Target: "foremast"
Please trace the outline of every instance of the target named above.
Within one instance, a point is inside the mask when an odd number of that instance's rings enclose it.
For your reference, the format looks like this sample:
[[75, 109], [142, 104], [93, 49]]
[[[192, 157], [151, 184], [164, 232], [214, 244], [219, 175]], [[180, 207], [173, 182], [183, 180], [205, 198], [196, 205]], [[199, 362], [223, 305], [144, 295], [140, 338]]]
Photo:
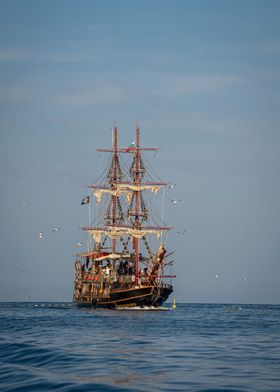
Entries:
[[[140, 137], [140, 132], [138, 126], [136, 129], [136, 134], [135, 157], [135, 169], [134, 173], [132, 172], [134, 175], [133, 181], [137, 189], [138, 185], [139, 185], [140, 171], [140, 145], [139, 141]], [[133, 237], [133, 245], [135, 256], [135, 282], [136, 286], [138, 285], [139, 273], [139, 242], [137, 237]], [[134, 226], [136, 230], [140, 230], [141, 227], [139, 217], [139, 191], [137, 190], [135, 192], [135, 217]]]
[[[117, 177], [117, 165], [118, 161], [117, 148], [117, 128], [118, 127], [114, 126], [113, 131], [113, 150], [114, 148], [113, 156], [113, 173], [114, 173], [112, 185], [112, 188], [115, 192], [118, 178]], [[112, 195], [113, 207], [112, 218], [112, 222], [113, 228], [116, 224], [116, 220], [117, 204], [117, 196], [113, 194]], [[112, 253], [116, 253], [116, 240], [112, 238]]]

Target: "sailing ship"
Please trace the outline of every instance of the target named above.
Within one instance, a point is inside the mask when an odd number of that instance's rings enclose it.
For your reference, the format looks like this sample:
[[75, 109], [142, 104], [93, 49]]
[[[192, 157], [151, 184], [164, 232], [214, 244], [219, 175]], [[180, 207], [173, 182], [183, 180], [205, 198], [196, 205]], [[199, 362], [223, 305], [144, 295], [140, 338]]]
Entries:
[[[144, 147], [140, 146], [140, 131], [137, 126], [135, 141], [128, 147], [118, 148], [118, 140], [117, 127], [113, 127], [112, 132], [112, 148], [106, 149], [97, 149], [97, 151], [109, 154], [108, 167], [95, 183], [88, 185], [91, 194], [83, 199], [81, 204], [89, 204], [90, 218], [90, 224], [81, 228], [88, 236], [88, 251], [77, 254], [75, 262], [75, 279], [73, 301], [79, 306], [111, 308], [152, 307], [156, 308], [161, 307], [173, 291], [172, 280], [175, 276], [171, 274], [174, 261], [169, 259], [172, 253], [168, 254], [164, 242], [171, 227], [165, 225], [163, 219], [153, 203], [152, 199], [157, 196], [164, 195], [164, 189], [168, 184], [160, 179], [151, 166], [145, 154], [151, 152], [156, 152], [158, 148]], [[146, 198], [147, 194], [149, 200], [148, 204]]]

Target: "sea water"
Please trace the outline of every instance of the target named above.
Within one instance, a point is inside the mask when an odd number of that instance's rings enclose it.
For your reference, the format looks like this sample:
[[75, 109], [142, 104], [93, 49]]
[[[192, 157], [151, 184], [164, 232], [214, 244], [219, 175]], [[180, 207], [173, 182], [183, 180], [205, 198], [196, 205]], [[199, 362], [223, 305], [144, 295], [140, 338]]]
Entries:
[[83, 309], [76, 307], [70, 303], [0, 303], [0, 391], [6, 391], [177, 391], [280, 391], [280, 306], [263, 305], [178, 304], [176, 309], [171, 309], [171, 304], [167, 305], [168, 311], [127, 311]]

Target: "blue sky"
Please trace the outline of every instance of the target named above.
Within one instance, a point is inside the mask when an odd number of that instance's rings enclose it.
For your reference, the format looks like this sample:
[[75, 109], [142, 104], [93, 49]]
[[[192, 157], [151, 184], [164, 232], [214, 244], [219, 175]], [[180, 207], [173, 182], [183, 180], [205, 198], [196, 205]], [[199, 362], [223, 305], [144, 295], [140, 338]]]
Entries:
[[[73, 256], [76, 251], [75, 244], [84, 239], [78, 227], [85, 223], [87, 213], [79, 204], [87, 189], [83, 186], [95, 179], [99, 169], [99, 158], [94, 148], [110, 146], [113, 121], [118, 125], [120, 144], [127, 145], [133, 140], [136, 118], [141, 129], [141, 140], [147, 145], [159, 146], [162, 150], [152, 162], [163, 179], [178, 184], [167, 196], [183, 200], [179, 205], [171, 205], [166, 199], [166, 216], [169, 223], [176, 228], [168, 241], [169, 249], [176, 249], [175, 294], [179, 302], [222, 302], [279, 303], [280, 294], [279, 195], [280, 52], [279, 1], [49, 1], [1, 1], [0, 26], [0, 153], [2, 191], [0, 195], [1, 222], [0, 300], [19, 300], [29, 296], [34, 300], [71, 300], [73, 284]], [[44, 231], [44, 241], [37, 241], [37, 231]], [[184, 236], [178, 236], [175, 231], [188, 228]], [[51, 232], [54, 225], [63, 228], [57, 233]]]

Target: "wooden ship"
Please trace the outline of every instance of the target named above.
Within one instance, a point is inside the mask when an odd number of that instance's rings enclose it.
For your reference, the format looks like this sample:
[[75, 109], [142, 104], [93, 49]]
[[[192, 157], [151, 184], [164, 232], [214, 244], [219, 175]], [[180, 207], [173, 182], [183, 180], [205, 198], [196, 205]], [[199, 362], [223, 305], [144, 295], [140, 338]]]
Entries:
[[[117, 127], [113, 127], [112, 149], [97, 149], [97, 151], [109, 154], [108, 168], [95, 184], [88, 185], [91, 194], [84, 198], [81, 204], [89, 204], [90, 222], [88, 226], [81, 228], [88, 234], [88, 251], [77, 254], [75, 262], [75, 278], [73, 300], [78, 306], [114, 308], [152, 307], [157, 308], [161, 307], [173, 291], [172, 280], [172, 266], [174, 261], [170, 260], [166, 249], [164, 243], [170, 228], [163, 223], [163, 218], [153, 204], [151, 212], [145, 198], [148, 193], [150, 199], [164, 194], [164, 187], [168, 185], [160, 179], [150, 165], [150, 159], [146, 159], [145, 153], [154, 152], [159, 148], [149, 148], [140, 146], [140, 131], [137, 126], [135, 141], [129, 147], [118, 148]], [[155, 246], [154, 251], [151, 244]]]

